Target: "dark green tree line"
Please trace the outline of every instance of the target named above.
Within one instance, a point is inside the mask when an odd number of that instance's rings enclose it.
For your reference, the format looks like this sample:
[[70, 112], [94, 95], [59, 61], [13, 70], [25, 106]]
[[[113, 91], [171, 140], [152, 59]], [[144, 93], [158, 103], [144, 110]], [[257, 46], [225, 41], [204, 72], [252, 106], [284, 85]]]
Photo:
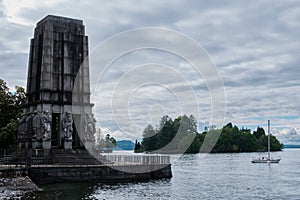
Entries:
[[[183, 152], [188, 153], [198, 153], [207, 134], [217, 134], [217, 132], [221, 132], [219, 139], [211, 151], [212, 153], [239, 152], [246, 152], [267, 151], [267, 136], [263, 128], [259, 127], [252, 134], [250, 129], [241, 128], [241, 129], [231, 123], [229, 123], [221, 129], [215, 129], [215, 125], [208, 128], [201, 134], [197, 132], [197, 123], [195, 119], [192, 115], [189, 117], [184, 115], [176, 118], [174, 121], [167, 116], [163, 116], [157, 129], [154, 129], [152, 125], [149, 125], [144, 129], [142, 142], [137, 148], [137, 142], [136, 144], [137, 152], [145, 151], [146, 152], [150, 152], [154, 151], [162, 153], [179, 153]], [[270, 137], [271, 147], [271, 151], [280, 151], [284, 146], [277, 140], [275, 136], [271, 135]]]
[[24, 88], [15, 86], [16, 92], [10, 92], [5, 81], [1, 79], [0, 80], [0, 148], [2, 148], [15, 147], [17, 143], [17, 133], [18, 123], [17, 118], [21, 116], [25, 102], [25, 97], [26, 99]]
[[197, 147], [197, 143], [201, 142], [199, 135], [197, 132], [197, 124], [195, 119], [192, 115], [188, 117], [185, 115], [177, 117], [174, 121], [168, 116], [166, 115], [161, 118], [160, 124], [157, 129], [154, 129], [152, 125], [148, 125], [144, 130], [143, 135], [143, 139], [140, 146], [141, 151], [152, 152], [150, 151], [155, 151], [173, 153], [178, 153], [184, 151], [196, 151]]

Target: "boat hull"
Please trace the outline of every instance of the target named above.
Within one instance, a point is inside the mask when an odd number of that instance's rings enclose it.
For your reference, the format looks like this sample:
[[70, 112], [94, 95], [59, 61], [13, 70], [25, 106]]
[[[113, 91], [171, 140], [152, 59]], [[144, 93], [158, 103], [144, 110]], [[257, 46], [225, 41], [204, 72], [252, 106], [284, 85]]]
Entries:
[[258, 159], [257, 160], [253, 160], [250, 162], [255, 163], [279, 163], [281, 159], [276, 159], [272, 160], [274, 159], [270, 160], [266, 160]]

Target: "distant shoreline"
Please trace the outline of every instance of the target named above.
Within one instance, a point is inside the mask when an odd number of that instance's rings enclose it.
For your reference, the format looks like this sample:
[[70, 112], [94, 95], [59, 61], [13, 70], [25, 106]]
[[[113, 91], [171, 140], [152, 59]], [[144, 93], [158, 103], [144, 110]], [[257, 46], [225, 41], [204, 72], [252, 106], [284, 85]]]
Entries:
[[300, 145], [284, 145], [284, 148], [300, 148]]

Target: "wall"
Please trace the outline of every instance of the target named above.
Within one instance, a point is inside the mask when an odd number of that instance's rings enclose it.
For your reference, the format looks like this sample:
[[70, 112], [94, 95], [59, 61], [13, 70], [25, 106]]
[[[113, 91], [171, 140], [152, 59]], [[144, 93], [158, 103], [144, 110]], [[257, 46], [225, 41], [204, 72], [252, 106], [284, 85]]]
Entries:
[[[33, 167], [28, 170], [28, 175], [36, 184], [41, 185], [49, 184], [53, 183], [74, 182], [80, 182], [84, 181], [95, 182], [111, 183], [120, 182], [127, 182], [153, 179], [168, 178], [172, 178], [171, 165], [169, 164], [167, 165], [143, 165], [121, 166], [114, 166], [114, 168], [107, 166], [86, 166], [82, 167], [76, 166], [54, 167]], [[142, 173], [128, 173], [123, 171], [129, 170], [125, 168], [130, 168], [133, 172], [135, 167], [138, 171], [145, 171]]]

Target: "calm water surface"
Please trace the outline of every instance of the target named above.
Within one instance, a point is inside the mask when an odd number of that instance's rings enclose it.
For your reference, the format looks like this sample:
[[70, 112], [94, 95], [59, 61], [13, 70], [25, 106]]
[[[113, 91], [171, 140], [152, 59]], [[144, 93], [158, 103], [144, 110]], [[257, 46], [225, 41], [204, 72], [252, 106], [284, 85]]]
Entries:
[[300, 199], [300, 149], [286, 149], [281, 152], [272, 153], [273, 157], [282, 157], [280, 164], [251, 164], [251, 158], [259, 155], [255, 153], [225, 154], [209, 154], [203, 158], [198, 154], [184, 155], [179, 159], [172, 163], [173, 179], [168, 179], [144, 182], [109, 185], [99, 184], [93, 185], [85, 183], [69, 184], [57, 184], [44, 187], [45, 191], [34, 195], [36, 199], [99, 199]]

